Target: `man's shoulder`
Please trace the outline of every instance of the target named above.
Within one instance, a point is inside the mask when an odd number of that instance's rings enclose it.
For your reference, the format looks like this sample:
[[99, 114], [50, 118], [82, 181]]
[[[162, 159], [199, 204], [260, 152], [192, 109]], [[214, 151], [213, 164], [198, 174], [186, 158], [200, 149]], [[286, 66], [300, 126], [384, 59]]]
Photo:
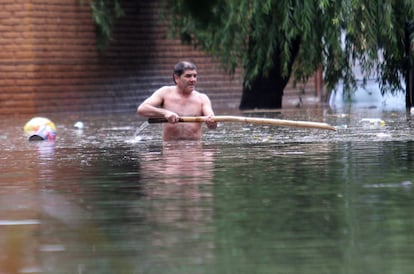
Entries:
[[207, 94], [204, 93], [199, 91], [194, 90], [193, 93], [195, 95], [204, 100], [204, 99], [208, 98]]
[[173, 90], [174, 92], [175, 86], [164, 86], [155, 91], [155, 93], [161, 96], [167, 95], [168, 94], [172, 92]]
[[176, 89], [175, 88], [175, 86], [163, 86], [161, 87], [156, 91], [164, 92], [169, 91]]
[[192, 94], [193, 92], [193, 95], [200, 96], [206, 96], [206, 94], [204, 92], [196, 90], [193, 90]]

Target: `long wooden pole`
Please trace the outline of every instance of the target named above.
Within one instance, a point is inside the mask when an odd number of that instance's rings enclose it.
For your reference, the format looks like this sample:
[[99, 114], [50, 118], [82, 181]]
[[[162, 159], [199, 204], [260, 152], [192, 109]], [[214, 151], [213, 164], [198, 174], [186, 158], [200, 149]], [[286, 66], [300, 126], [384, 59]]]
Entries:
[[[262, 118], [249, 117], [237, 116], [219, 116], [214, 116], [214, 120], [218, 122], [236, 122], [253, 124], [268, 125], [279, 126], [298, 127], [320, 129], [327, 130], [331, 130], [335, 131], [336, 128], [326, 123], [315, 122], [303, 121], [297, 121], [280, 119]], [[179, 116], [179, 122], [195, 122], [199, 123], [201, 122], [205, 122], [207, 118], [206, 116]], [[149, 118], [148, 121], [150, 123], [164, 123], [169, 121], [165, 118]]]

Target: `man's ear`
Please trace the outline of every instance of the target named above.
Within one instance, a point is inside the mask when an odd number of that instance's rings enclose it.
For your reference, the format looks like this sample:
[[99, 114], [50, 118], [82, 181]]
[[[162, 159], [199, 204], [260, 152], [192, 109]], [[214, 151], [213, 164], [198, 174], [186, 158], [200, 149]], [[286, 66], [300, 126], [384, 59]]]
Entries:
[[179, 76], [177, 74], [173, 74], [173, 81], [176, 85], [177, 83], [178, 78], [179, 80]]

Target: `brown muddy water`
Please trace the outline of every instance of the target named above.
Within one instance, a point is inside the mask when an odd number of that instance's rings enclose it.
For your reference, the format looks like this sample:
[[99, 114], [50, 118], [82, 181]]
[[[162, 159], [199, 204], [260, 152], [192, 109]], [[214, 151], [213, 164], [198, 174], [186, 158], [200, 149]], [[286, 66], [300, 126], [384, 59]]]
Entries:
[[[305, 109], [290, 109], [272, 113], [246, 113], [242, 115], [325, 122], [338, 127], [337, 132], [298, 128], [288, 128], [228, 123], [221, 123], [216, 131], [206, 131], [201, 142], [161, 142], [160, 125], [146, 125], [145, 120], [132, 114], [48, 116], [58, 125], [56, 141], [29, 142], [21, 127], [32, 117], [2, 118], [0, 138], [1, 161], [0, 190], [0, 273], [250, 273], [316, 273], [414, 273], [414, 161], [413, 122], [411, 115], [404, 112], [380, 112], [370, 109], [337, 113], [327, 108]], [[76, 121], [84, 122], [84, 129], [73, 128]], [[385, 122], [377, 125], [375, 118]]]

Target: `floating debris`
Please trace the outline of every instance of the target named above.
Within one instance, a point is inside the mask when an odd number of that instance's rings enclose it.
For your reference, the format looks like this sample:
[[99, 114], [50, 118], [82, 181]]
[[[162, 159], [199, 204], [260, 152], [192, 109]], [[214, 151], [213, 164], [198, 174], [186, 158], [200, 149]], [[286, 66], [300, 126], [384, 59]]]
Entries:
[[404, 188], [408, 188], [412, 187], [413, 183], [410, 181], [402, 181], [404, 182], [397, 183], [373, 184], [367, 184], [363, 186], [366, 188], [396, 188], [400, 187]]
[[29, 135], [29, 141], [54, 140], [55, 140], [56, 136], [56, 127], [54, 123], [50, 120], [48, 118], [42, 117], [34, 117], [25, 124], [23, 128], [25, 132], [25, 133]]
[[81, 121], [77, 121], [74, 125], [75, 128], [78, 129], [83, 129], [84, 127], [84, 123]]
[[364, 118], [360, 120], [360, 123], [365, 127], [373, 128], [377, 128], [385, 126], [385, 121], [381, 119], [377, 118]]

